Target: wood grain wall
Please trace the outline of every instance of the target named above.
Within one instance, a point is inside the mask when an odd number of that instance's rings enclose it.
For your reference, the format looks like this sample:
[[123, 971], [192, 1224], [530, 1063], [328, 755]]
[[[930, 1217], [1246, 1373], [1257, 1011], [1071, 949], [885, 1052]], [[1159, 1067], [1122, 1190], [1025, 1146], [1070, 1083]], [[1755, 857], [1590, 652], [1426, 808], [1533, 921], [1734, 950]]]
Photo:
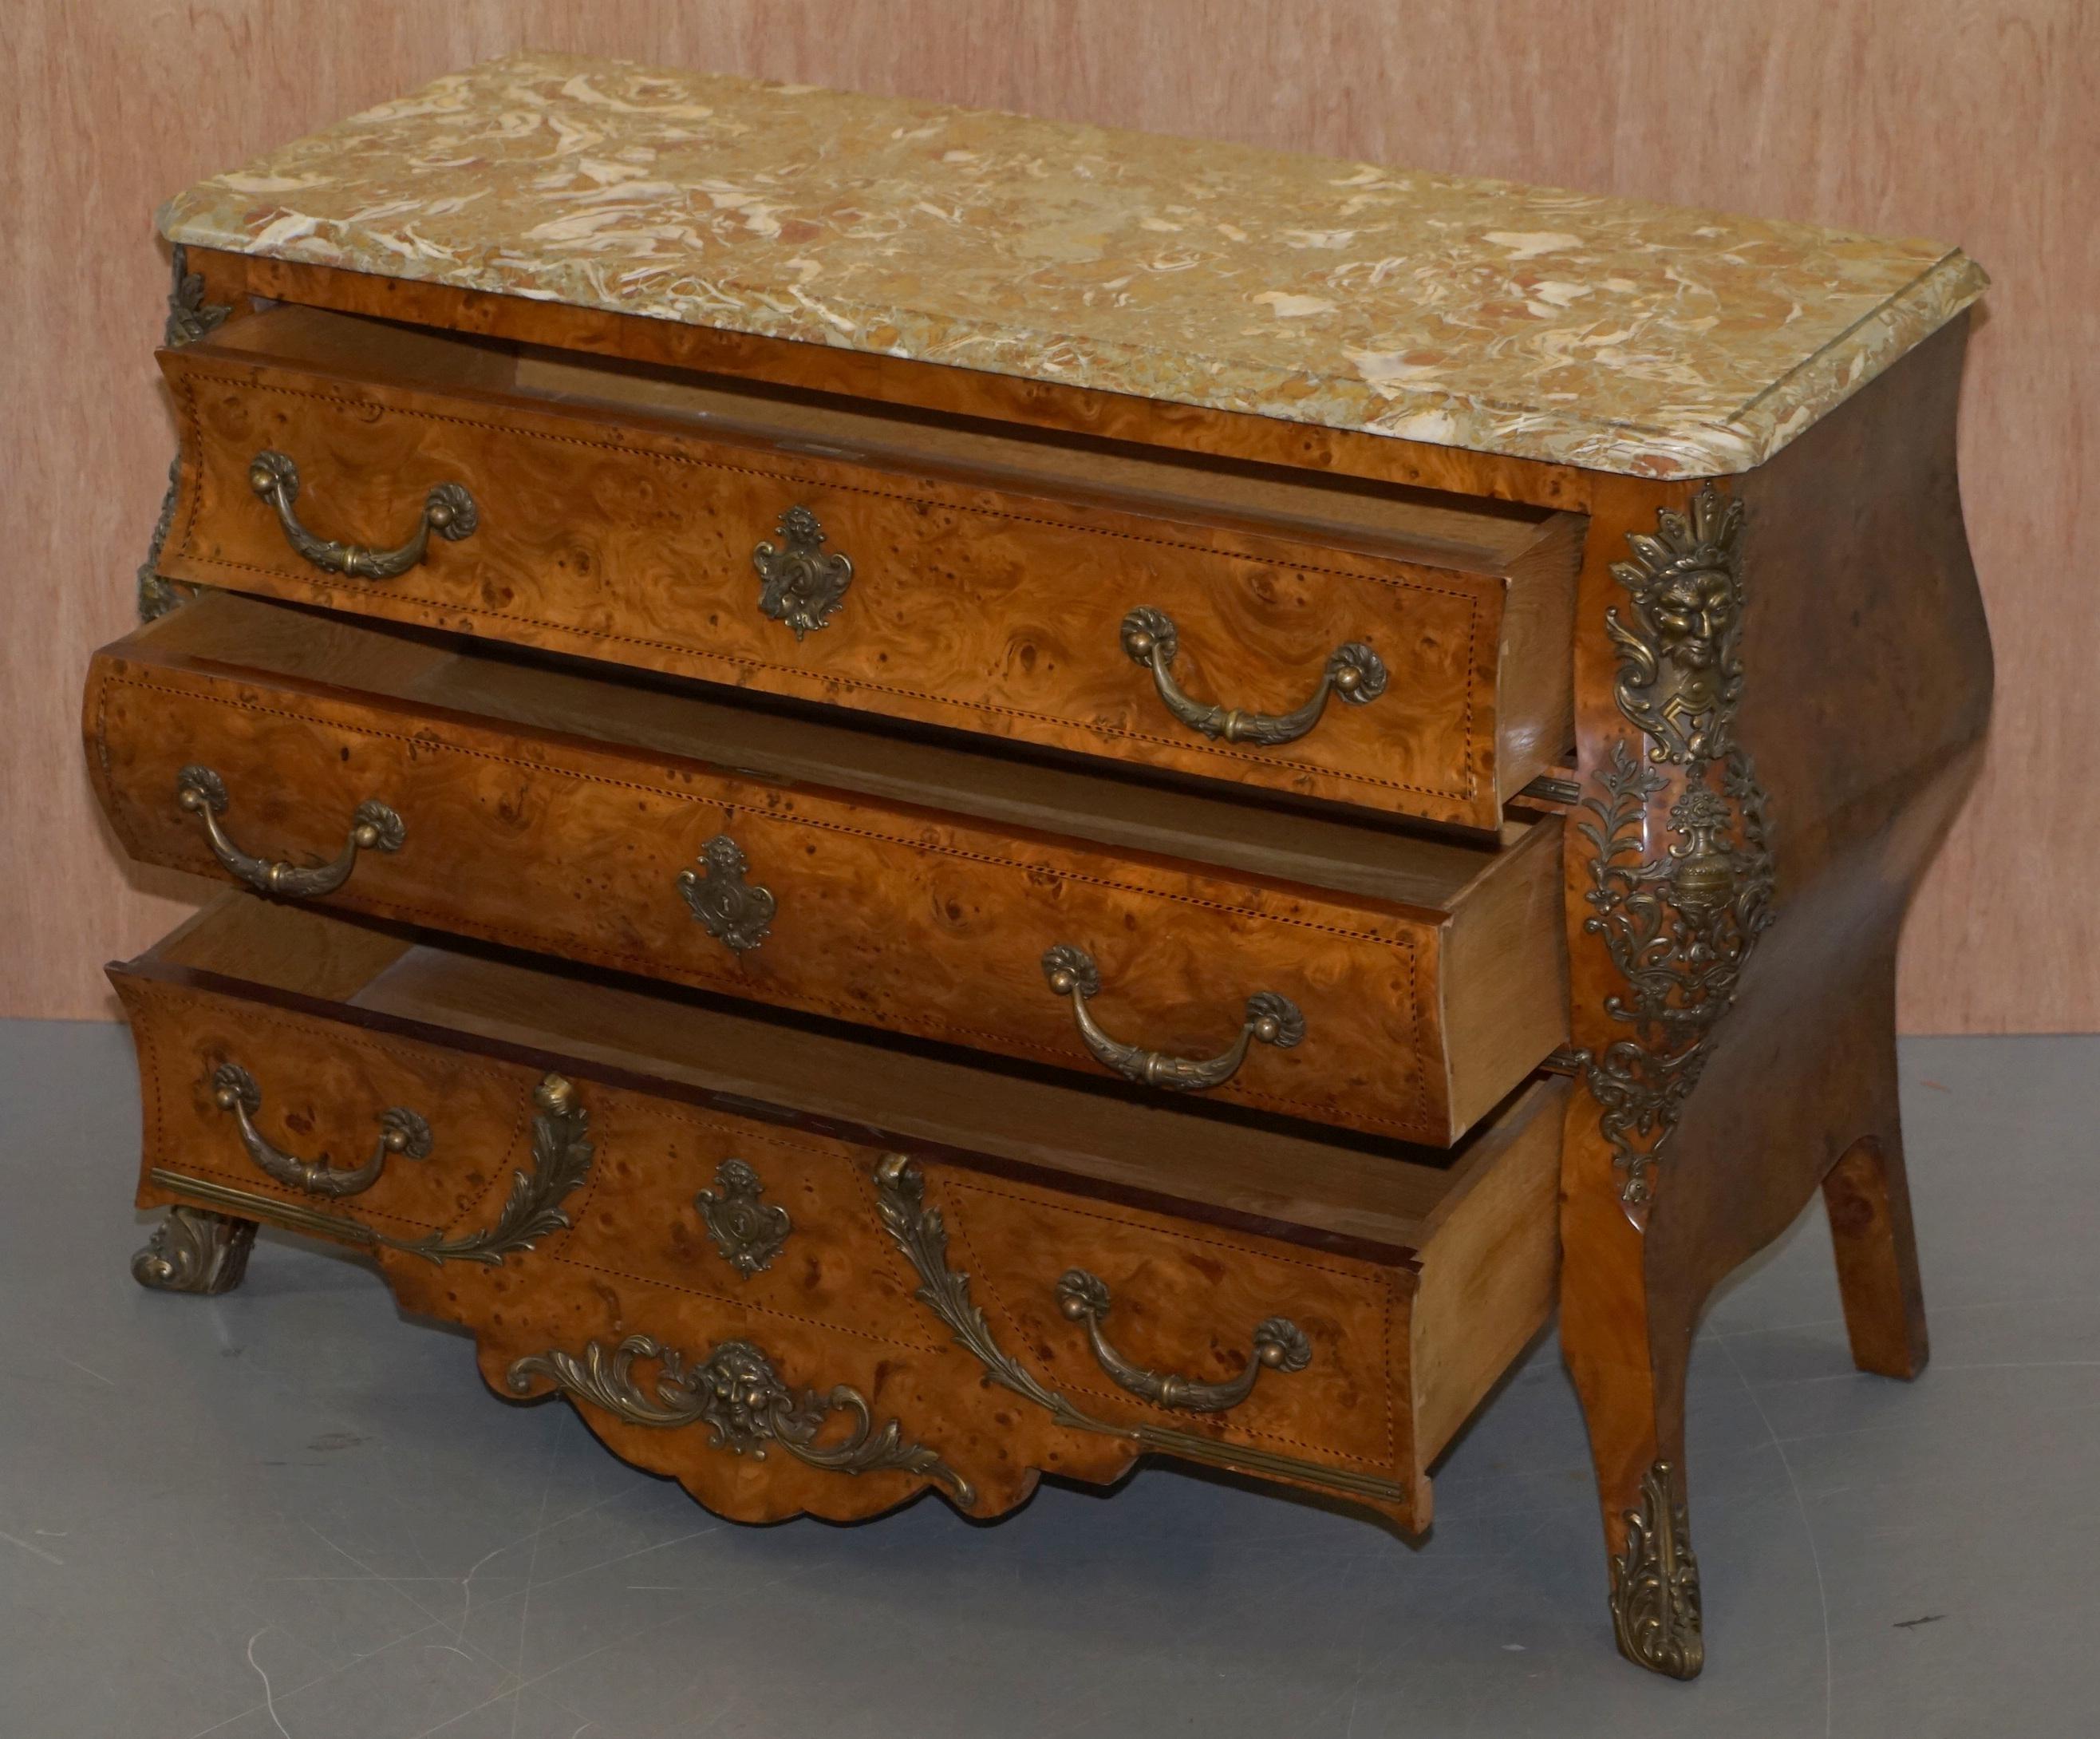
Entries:
[[0, 85], [9, 108], [0, 190], [8, 260], [0, 277], [1, 551], [7, 568], [0, 670], [0, 882], [9, 900], [0, 953], [0, 1014], [98, 1017], [113, 1013], [96, 969], [170, 926], [198, 888], [130, 869], [96, 819], [82, 770], [74, 709], [87, 651], [122, 631], [173, 438], [152, 366], [166, 271], [149, 219], [154, 202], [188, 182], [452, 68], [527, 44], [850, 86], [1960, 241], [1996, 279], [1970, 362], [1964, 410], [1965, 497], [1996, 643], [2001, 687], [1988, 770], [1911, 924], [1904, 961], [1903, 1019], [1910, 1031], [2045, 1031], [2100, 1028], [2099, 807], [2089, 770], [2100, 736], [2100, 610], [2082, 521], [2100, 511], [2100, 8], [2083, 0], [8, 0], [0, 34]]

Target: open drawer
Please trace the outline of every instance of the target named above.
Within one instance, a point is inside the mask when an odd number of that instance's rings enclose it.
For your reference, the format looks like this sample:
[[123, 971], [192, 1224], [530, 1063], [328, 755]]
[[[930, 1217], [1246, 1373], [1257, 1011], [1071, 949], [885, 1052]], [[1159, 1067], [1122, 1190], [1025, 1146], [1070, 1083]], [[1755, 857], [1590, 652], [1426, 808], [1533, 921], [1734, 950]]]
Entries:
[[183, 438], [181, 484], [158, 569], [163, 574], [1096, 756], [1489, 830], [1506, 800], [1560, 756], [1571, 731], [1568, 646], [1581, 518], [886, 410], [881, 407], [284, 307], [161, 354]]
[[[981, 1516], [1019, 1503], [1042, 1471], [1108, 1481], [1143, 1452], [1176, 1454], [1345, 1494], [1418, 1529], [1429, 1521], [1429, 1463], [1546, 1317], [1554, 1287], [1562, 1080], [1530, 1084], [1454, 1154], [1321, 1140], [722, 1013], [689, 994], [520, 961], [233, 893], [141, 958], [110, 970], [134, 1026], [145, 1111], [141, 1206], [170, 1205], [329, 1237], [373, 1253], [404, 1307], [470, 1328], [489, 1383], [511, 1394], [565, 1391], [616, 1453], [680, 1480], [710, 1508], [743, 1519], [879, 1512], [929, 1483]], [[179, 1212], [140, 1260], [177, 1277], [219, 1222]]]
[[1384, 827], [1298, 816], [812, 722], [415, 633], [221, 593], [201, 598], [99, 655], [89, 678], [85, 719], [93, 774], [118, 835], [135, 857], [300, 898], [929, 1039], [1413, 1141], [1447, 1144], [1489, 1110], [1563, 1040], [1566, 1021], [1558, 819], [1509, 826], [1494, 848], [1405, 837]]

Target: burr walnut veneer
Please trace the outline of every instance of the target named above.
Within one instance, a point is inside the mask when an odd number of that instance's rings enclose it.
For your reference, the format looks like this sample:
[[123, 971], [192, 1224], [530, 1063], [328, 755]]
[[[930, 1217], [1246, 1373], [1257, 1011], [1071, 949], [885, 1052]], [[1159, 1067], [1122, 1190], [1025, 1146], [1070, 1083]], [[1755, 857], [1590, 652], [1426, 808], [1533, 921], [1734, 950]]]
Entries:
[[[645, 1419], [591, 1415], [613, 1448], [677, 1476], [709, 1506], [745, 1521], [809, 1512], [841, 1519], [890, 1508], [930, 1476], [972, 1514], [995, 1515], [1025, 1498], [1040, 1470], [1108, 1481], [1149, 1446], [1350, 1494], [1416, 1529], [1429, 1521], [1428, 1463], [1550, 1310], [1556, 1257], [1551, 1220], [1563, 1081], [1534, 1084], [1458, 1154], [1348, 1150], [1295, 1133], [1205, 1126], [1186, 1108], [1114, 1100], [789, 1028], [636, 986], [580, 982], [232, 894], [188, 929], [112, 975], [133, 1021], [146, 1081], [152, 1201], [218, 1202], [232, 1189], [249, 1212], [373, 1251], [407, 1307], [474, 1328], [484, 1369], [500, 1388], [519, 1358], [644, 1332], [664, 1347], [702, 1352], [726, 1339], [759, 1346], [792, 1384], [853, 1388], [880, 1419], [894, 1419], [946, 1471], [899, 1461], [845, 1479], [779, 1452], [754, 1459]], [[1301, 1369], [1267, 1369], [1230, 1410], [1175, 1414], [1117, 1386], [1061, 1309], [1059, 1280], [1075, 1268], [1093, 1275], [1114, 1301], [1103, 1331], [1129, 1357], [1212, 1383], [1243, 1376], [1257, 1325], [1286, 1316], [1311, 1355]], [[391, 1161], [355, 1199], [319, 1201], [300, 1184], [259, 1176], [213, 1084], [232, 1064], [257, 1084], [254, 1125], [273, 1141], [346, 1157], [371, 1147], [380, 1111], [399, 1105], [427, 1120], [427, 1151]], [[948, 1273], [964, 1274], [994, 1356], [1010, 1357], [1089, 1422], [1078, 1429], [956, 1348], [942, 1320], [919, 1303], [929, 1212], [940, 1214]], [[732, 1161], [748, 1166], [783, 1217], [777, 1241], [746, 1238], [739, 1265], [711, 1232], [705, 1198]], [[591, 1153], [561, 1194], [545, 1181], [562, 1158], [539, 1132], [550, 1072], [564, 1082], [567, 1121]], [[567, 1227], [543, 1226], [529, 1257], [493, 1238], [522, 1174]]]
[[[761, 717], [684, 693], [654, 691], [216, 594], [156, 622], [97, 660], [86, 702], [92, 765], [112, 820], [135, 858], [210, 873], [218, 865], [201, 814], [179, 804], [187, 767], [208, 766], [226, 795], [222, 835], [297, 855], [331, 856], [361, 801], [383, 799], [404, 823], [399, 849], [368, 854], [332, 895], [335, 906], [1082, 1070], [1098, 1068], [1040, 963], [1060, 946], [1083, 951], [1100, 979], [1088, 1006], [1103, 1026], [1189, 1055], [1225, 1048], [1253, 992], [1287, 996], [1304, 1025], [1297, 1043], [1258, 1045], [1211, 1098], [1443, 1145], [1493, 1108], [1565, 1038], [1557, 818], [1514, 823], [1492, 846], [1409, 840], [1318, 819], [1291, 823], [1299, 857], [1284, 863], [1240, 809], [1204, 797], [1129, 792], [1094, 776], [1005, 764], [942, 746], [883, 743], [816, 721]], [[681, 877], [705, 875], [708, 841], [734, 841], [739, 884], [770, 901], [762, 935], [719, 934], [696, 916]]]
[[[810, 395], [791, 396], [384, 327], [285, 307], [161, 353], [185, 444], [177, 512], [160, 560], [163, 574], [1016, 739], [1474, 827], [1494, 827], [1505, 800], [1559, 758], [1570, 731], [1567, 642], [1580, 523], [1571, 515], [1311, 483], [1268, 469], [1230, 470], [1171, 457], [1078, 448]], [[470, 537], [437, 542], [412, 572], [384, 579], [316, 569], [255, 506], [250, 465], [258, 451], [282, 451], [298, 466], [298, 511], [320, 524], [382, 527], [413, 521], [420, 479], [468, 481], [481, 522]], [[1162, 709], [1152, 673], [1123, 651], [1124, 622], [1143, 609], [1173, 624], [1172, 679], [1199, 696], [1230, 695], [1245, 710], [1287, 714], [1313, 692], [1339, 646], [1364, 644], [1384, 666], [1384, 692], [1335, 703], [1317, 727], [1288, 745], [1260, 746], [1189, 731]], [[825, 556], [853, 564], [838, 601], [792, 628], [751, 607], [753, 550], [797, 507], [821, 529]]]
[[1894, 1087], [1893, 957], [1905, 905], [1971, 776], [1989, 705], [1990, 655], [1961, 523], [1952, 439], [1973, 267], [1957, 249], [599, 63], [524, 56], [461, 75], [183, 195], [163, 216], [177, 256], [163, 363], [181, 444], [139, 588], [145, 626], [95, 660], [83, 726], [100, 800], [131, 855], [238, 885], [114, 979], [135, 1025], [146, 1117], [140, 1203], [169, 1212], [133, 1269], [146, 1285], [209, 1294], [237, 1282], [262, 1221], [364, 1250], [408, 1307], [465, 1326], [499, 1391], [568, 1396], [611, 1447], [738, 1519], [870, 1516], [931, 1488], [980, 1517], [1011, 1508], [1044, 1471], [1101, 1482], [1159, 1453], [1339, 1496], [1419, 1533], [1435, 1461], [1553, 1310], [1592, 1437], [1616, 1642], [1643, 1666], [1690, 1677], [1705, 1648], [1683, 1442], [1688, 1350], [1713, 1287], [1824, 1192], [1858, 1362], [1913, 1376], [1926, 1347]]

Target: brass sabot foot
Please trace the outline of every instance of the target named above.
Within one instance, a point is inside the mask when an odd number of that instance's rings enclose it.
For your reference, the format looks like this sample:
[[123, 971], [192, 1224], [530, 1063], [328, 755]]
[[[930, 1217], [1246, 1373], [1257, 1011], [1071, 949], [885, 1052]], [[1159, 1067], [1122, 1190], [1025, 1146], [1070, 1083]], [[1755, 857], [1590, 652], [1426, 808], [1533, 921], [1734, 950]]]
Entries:
[[206, 1295], [223, 1294], [237, 1286], [244, 1276], [256, 1230], [256, 1223], [179, 1204], [170, 1208], [162, 1224], [154, 1230], [148, 1245], [136, 1254], [130, 1266], [133, 1277], [143, 1286], [157, 1290]]
[[1612, 1562], [1611, 1604], [1617, 1644], [1626, 1658], [1652, 1671], [1685, 1680], [1697, 1677], [1704, 1665], [1701, 1604], [1697, 1563], [1688, 1542], [1688, 1517], [1670, 1463], [1658, 1460], [1643, 1478], [1639, 1507], [1624, 1512], [1628, 1531], [1624, 1553]]

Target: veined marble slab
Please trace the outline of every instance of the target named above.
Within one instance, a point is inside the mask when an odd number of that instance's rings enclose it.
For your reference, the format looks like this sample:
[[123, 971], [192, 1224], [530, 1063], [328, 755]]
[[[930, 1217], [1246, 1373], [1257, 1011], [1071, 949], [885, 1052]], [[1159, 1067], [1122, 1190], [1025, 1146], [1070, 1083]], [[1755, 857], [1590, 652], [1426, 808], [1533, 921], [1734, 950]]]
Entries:
[[454, 75], [192, 187], [162, 209], [161, 228], [175, 241], [1607, 470], [1661, 476], [1729, 474], [1756, 466], [1977, 298], [1988, 280], [1957, 248], [1583, 194], [571, 56], [524, 53]]

